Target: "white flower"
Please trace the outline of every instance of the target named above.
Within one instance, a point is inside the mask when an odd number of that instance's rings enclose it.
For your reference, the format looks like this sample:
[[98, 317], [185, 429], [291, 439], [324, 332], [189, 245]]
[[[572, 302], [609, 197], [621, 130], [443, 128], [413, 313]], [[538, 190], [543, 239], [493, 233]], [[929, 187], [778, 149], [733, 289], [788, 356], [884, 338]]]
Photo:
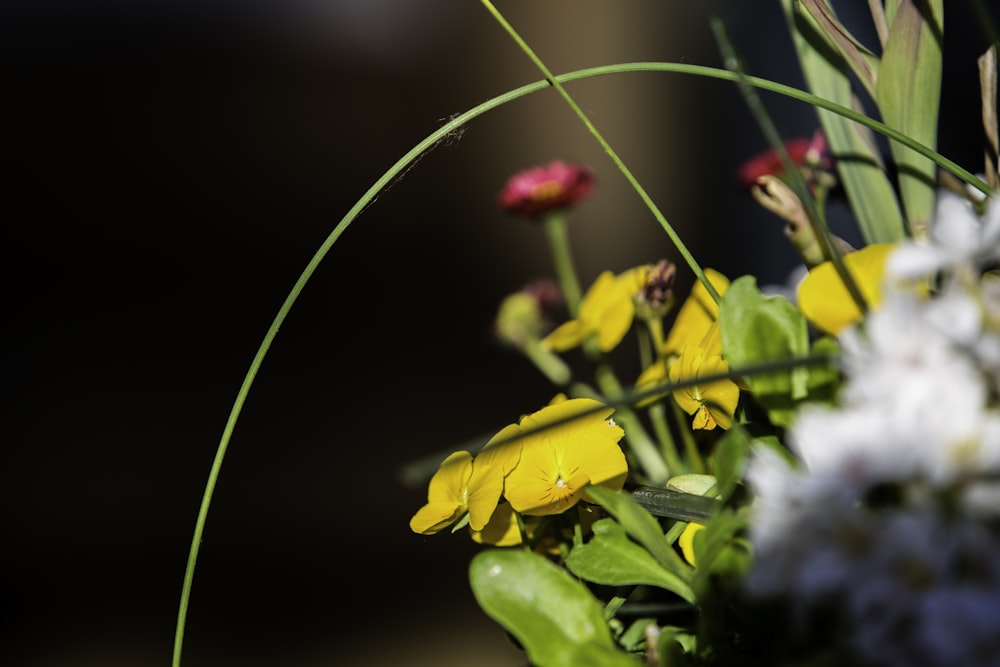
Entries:
[[933, 511], [903, 511], [875, 512], [839, 503], [797, 513], [783, 540], [757, 546], [754, 567], [747, 580], [747, 592], [759, 598], [784, 600], [787, 604], [790, 635], [829, 639], [829, 646], [811, 646], [821, 654], [826, 648], [854, 658], [850, 663], [897, 667], [955, 665], [1000, 665], [1000, 559], [996, 559], [1000, 541], [981, 524], [951, 517], [943, 518]]
[[925, 277], [946, 269], [965, 269], [970, 265], [1000, 258], [1000, 207], [991, 201], [987, 202], [987, 212], [980, 221], [972, 205], [966, 198], [947, 190], [939, 190], [935, 214], [931, 225], [929, 242], [924, 243], [913, 241], [905, 243], [890, 256], [886, 269], [887, 274], [898, 278], [911, 279]]

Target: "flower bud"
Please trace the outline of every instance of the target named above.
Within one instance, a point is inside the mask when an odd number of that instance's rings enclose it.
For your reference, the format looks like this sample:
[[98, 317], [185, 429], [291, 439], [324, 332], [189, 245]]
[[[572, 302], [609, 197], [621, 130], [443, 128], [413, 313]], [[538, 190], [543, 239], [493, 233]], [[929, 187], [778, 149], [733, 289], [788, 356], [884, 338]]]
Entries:
[[646, 319], [657, 317], [663, 317], [674, 305], [673, 287], [676, 279], [676, 265], [662, 258], [657, 264], [649, 266], [645, 281], [636, 297], [636, 306], [638, 315]]

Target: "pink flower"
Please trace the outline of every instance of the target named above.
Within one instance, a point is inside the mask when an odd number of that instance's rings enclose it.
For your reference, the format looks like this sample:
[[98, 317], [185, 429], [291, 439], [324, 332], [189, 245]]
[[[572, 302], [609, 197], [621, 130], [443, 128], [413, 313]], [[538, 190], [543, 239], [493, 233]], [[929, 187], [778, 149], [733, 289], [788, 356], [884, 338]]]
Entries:
[[[833, 173], [833, 159], [828, 149], [824, 133], [820, 130], [816, 130], [811, 138], [799, 137], [787, 140], [784, 145], [793, 164], [801, 169], [811, 186], [816, 179], [816, 172]], [[745, 189], [750, 189], [760, 177], [769, 175], [784, 179], [785, 169], [776, 151], [769, 149], [758, 154], [744, 162], [738, 170], [738, 183]]]
[[544, 166], [539, 166], [516, 173], [507, 182], [498, 195], [498, 203], [504, 211], [533, 218], [557, 209], [570, 207], [588, 195], [594, 187], [594, 175], [589, 169], [581, 165], [555, 160]]

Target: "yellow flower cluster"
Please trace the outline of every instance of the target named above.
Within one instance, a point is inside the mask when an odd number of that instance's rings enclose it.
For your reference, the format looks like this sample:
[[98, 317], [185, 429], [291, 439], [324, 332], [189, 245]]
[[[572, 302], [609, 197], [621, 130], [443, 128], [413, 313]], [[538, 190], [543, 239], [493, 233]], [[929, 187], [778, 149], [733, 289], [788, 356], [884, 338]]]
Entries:
[[476, 456], [462, 449], [448, 456], [428, 483], [428, 502], [411, 518], [410, 528], [418, 534], [434, 534], [453, 524], [458, 529], [467, 523], [476, 542], [505, 546], [520, 543], [524, 537], [518, 521], [519, 515], [544, 516], [563, 513], [587, 498], [586, 489], [593, 484], [617, 491], [622, 488], [628, 473], [626, 458], [619, 443], [625, 432], [609, 418], [615, 409], [590, 398], [566, 399], [560, 395], [548, 406], [505, 427], [492, 437]]

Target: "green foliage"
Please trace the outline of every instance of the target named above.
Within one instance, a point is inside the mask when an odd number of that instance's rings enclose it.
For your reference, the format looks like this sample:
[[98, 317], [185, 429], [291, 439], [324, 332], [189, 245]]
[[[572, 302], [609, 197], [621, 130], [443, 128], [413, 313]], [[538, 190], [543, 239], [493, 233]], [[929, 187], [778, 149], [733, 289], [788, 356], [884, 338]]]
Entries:
[[587, 543], [574, 547], [566, 560], [566, 565], [570, 571], [585, 580], [601, 584], [614, 585], [636, 585], [643, 584], [656, 586], [676, 594], [685, 600], [693, 603], [695, 599], [688, 581], [662, 566], [647, 550], [628, 538], [625, 529], [617, 522], [611, 519], [602, 519], [593, 524], [593, 536]]
[[469, 568], [470, 584], [476, 600], [485, 613], [510, 632], [524, 648], [532, 664], [537, 667], [635, 667], [637, 663], [632, 656], [617, 649], [603, 615], [602, 607], [586, 586], [569, 575], [565, 570], [538, 554], [518, 549], [490, 549], [474, 555]]
[[[809, 353], [808, 327], [802, 313], [790, 302], [782, 296], [767, 297], [759, 291], [754, 276], [743, 276], [733, 282], [720, 303], [720, 322], [723, 346], [730, 367], [743, 368], [807, 357]], [[808, 395], [809, 369], [792, 363], [775, 370], [748, 375], [744, 379], [756, 401], [767, 409], [771, 421], [778, 425], [787, 425], [792, 416], [795, 403]]]
[[[876, 100], [885, 123], [932, 149], [936, 146], [938, 115], [941, 86], [943, 51], [943, 0], [928, 0], [924, 2], [906, 1], [888, 4], [896, 7], [889, 17], [889, 29], [876, 88]], [[918, 238], [925, 238], [934, 204], [937, 169], [931, 160], [893, 142], [891, 149], [898, 167], [900, 191], [911, 234]]]
[[[878, 59], [854, 39], [836, 19], [826, 2], [781, 0], [802, 70], [810, 90], [820, 97], [848, 108], [856, 109], [861, 106], [851, 87], [850, 70], [874, 95], [874, 83], [879, 67]], [[863, 237], [867, 243], [895, 242], [906, 237], [902, 215], [894, 189], [887, 175], [872, 132], [865, 126], [854, 122], [843, 115], [831, 113], [818, 107], [817, 114], [837, 163], [837, 170]]]
[[752, 438], [746, 428], [737, 423], [733, 425], [717, 443], [712, 453], [710, 460], [711, 467], [716, 477], [717, 491], [720, 498], [728, 499], [736, 487], [741, 483], [747, 457], [749, 456]]
[[618, 493], [599, 487], [592, 487], [589, 491], [591, 497], [617, 519], [630, 537], [646, 548], [653, 557], [663, 566], [685, 581], [689, 579], [690, 570], [665, 539], [663, 530], [656, 518], [643, 508], [628, 493]]

